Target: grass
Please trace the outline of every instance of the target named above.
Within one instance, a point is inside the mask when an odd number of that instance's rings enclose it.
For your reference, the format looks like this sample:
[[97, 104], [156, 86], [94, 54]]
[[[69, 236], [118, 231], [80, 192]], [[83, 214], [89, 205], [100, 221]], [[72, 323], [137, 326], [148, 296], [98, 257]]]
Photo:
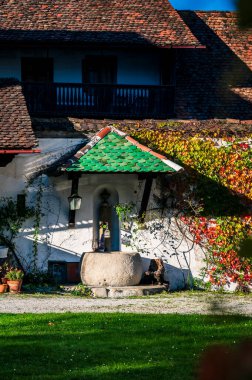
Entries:
[[107, 380], [134, 379], [152, 379], [187, 380], [195, 379], [195, 375], [198, 361], [202, 352], [209, 344], [220, 343], [227, 343], [232, 345], [244, 338], [252, 335], [252, 322], [250, 318], [239, 316], [166, 315], [108, 314], [81, 314], [68, 313], [64, 314], [0, 314], [0, 379], [16, 380], [23, 379], [77, 380], [86, 379], [92, 380], [99, 379]]

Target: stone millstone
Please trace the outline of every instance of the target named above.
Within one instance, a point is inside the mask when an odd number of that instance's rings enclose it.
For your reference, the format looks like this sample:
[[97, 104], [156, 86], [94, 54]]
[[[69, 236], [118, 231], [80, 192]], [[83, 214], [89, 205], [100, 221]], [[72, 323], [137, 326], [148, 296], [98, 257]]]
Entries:
[[89, 252], [85, 254], [81, 268], [81, 278], [83, 283], [90, 286], [128, 286], [138, 285], [141, 279], [143, 271], [141, 256], [137, 253], [116, 252], [108, 253]]

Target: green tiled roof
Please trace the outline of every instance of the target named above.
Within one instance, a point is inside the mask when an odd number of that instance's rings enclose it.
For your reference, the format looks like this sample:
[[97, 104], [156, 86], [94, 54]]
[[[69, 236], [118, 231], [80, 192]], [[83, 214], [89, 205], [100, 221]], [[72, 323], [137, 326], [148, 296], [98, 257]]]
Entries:
[[152, 154], [141, 149], [125, 138], [125, 136], [121, 136], [114, 132], [110, 132], [75, 162], [70, 165], [66, 170], [69, 171], [94, 172], [131, 172], [129, 173], [138, 172], [175, 172], [176, 170], [168, 165], [159, 158]]

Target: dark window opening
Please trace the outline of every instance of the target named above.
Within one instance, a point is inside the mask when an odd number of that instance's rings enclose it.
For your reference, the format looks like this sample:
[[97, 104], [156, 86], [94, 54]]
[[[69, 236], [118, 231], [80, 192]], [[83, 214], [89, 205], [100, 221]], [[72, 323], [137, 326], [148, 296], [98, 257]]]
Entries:
[[53, 261], [48, 261], [48, 272], [53, 279], [54, 279], [56, 283], [60, 284], [69, 283], [79, 283], [80, 281], [80, 263], [78, 262]]
[[160, 69], [161, 77], [160, 79], [161, 85], [174, 85], [175, 83], [175, 54], [172, 50], [171, 52], [169, 51], [170, 52], [165, 52], [161, 57], [161, 71]]
[[53, 59], [51, 58], [21, 58], [21, 80], [24, 82], [32, 82], [39, 83], [37, 82], [44, 83], [49, 83], [53, 82]]
[[87, 56], [83, 62], [83, 66], [82, 70], [83, 74], [82, 76], [83, 80], [83, 83], [96, 84], [100, 83], [101, 84], [117, 84], [117, 58], [114, 56]]
[[49, 261], [48, 264], [48, 271], [50, 275], [55, 281], [55, 282], [59, 284], [66, 283], [67, 279], [67, 271], [66, 262], [62, 262], [58, 261], [59, 262], [53, 261]]

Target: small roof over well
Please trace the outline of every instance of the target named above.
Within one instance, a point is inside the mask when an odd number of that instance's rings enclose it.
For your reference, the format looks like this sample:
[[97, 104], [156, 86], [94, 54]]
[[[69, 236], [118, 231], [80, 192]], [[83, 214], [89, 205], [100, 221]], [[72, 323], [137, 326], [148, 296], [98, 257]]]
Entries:
[[142, 173], [148, 173], [152, 172], [159, 173], [175, 173], [183, 168], [169, 160], [165, 157], [153, 151], [149, 148], [141, 144], [126, 134], [113, 127], [108, 126], [104, 128], [93, 137], [90, 142], [77, 152], [75, 156], [70, 160], [67, 163], [64, 169], [68, 172], [105, 173]]
[[38, 144], [32, 128], [31, 120], [27, 108], [21, 85], [16, 79], [0, 79], [0, 153], [10, 153], [9, 150], [29, 150]]
[[35, 2], [30, 0], [6, 0], [0, 2], [0, 18], [1, 22], [0, 37], [0, 42], [15, 41], [36, 41], [37, 44], [41, 42], [67, 42], [72, 44], [74, 42], [105, 45], [117, 45], [121, 47], [130, 45], [143, 46], [174, 47], [178, 46], [197, 47], [201, 45], [177, 12], [167, 0], [113, 0], [109, 1], [103, 0], [39, 0]]

